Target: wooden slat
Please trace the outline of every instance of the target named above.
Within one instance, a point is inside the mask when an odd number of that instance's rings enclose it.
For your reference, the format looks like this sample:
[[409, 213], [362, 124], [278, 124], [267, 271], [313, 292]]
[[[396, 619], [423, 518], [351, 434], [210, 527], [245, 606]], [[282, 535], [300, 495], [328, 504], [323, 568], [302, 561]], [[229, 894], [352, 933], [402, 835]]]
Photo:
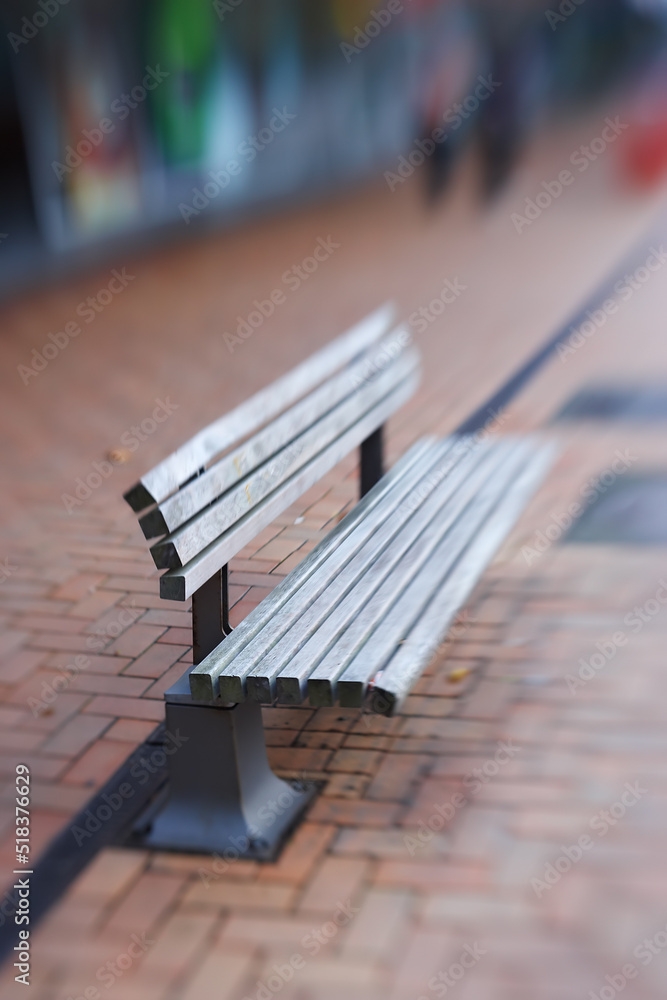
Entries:
[[219, 538], [184, 567], [164, 574], [160, 580], [160, 596], [166, 599], [185, 600], [215, 572], [230, 559], [266, 525], [300, 496], [396, 411], [413, 393], [418, 383], [418, 375], [414, 374], [408, 378], [336, 441], [300, 470]]
[[367, 693], [371, 708], [382, 708], [382, 714], [391, 715], [400, 709], [421, 673], [444, 638], [451, 623], [473, 589], [484, 570], [518, 518], [553, 461], [553, 449], [544, 447], [530, 460], [457, 565], [455, 571], [448, 577], [403, 644], [384, 669], [374, 679], [373, 688]]
[[445, 530], [450, 518], [449, 502], [462, 489], [462, 503], [474, 490], [477, 478], [474, 473], [477, 465], [484, 465], [484, 458], [489, 449], [487, 444], [467, 461], [462, 461], [448, 478], [444, 488], [433, 490], [415, 511], [405, 504], [404, 523], [394, 523], [395, 518], [387, 518], [384, 525], [336, 577], [324, 594], [314, 602], [295, 628], [269, 653], [263, 657], [257, 667], [247, 678], [248, 695], [265, 703], [271, 703], [279, 690], [286, 703], [300, 703], [308, 676], [339, 640], [341, 631], [353, 621], [365, 620], [376, 595], [395, 568], [400, 580], [407, 580], [418, 568], [421, 559], [427, 558], [438, 535]]
[[320, 598], [329, 604], [335, 600], [345, 582], [344, 575], [356, 569], [347, 570], [353, 560], [357, 561], [356, 573], [363, 571], [365, 560], [363, 551], [381, 551], [386, 537], [393, 531], [397, 531], [412, 512], [404, 502], [412, 490], [414, 473], [421, 467], [427, 469], [432, 466], [435, 455], [431, 453], [427, 464], [418, 462], [375, 510], [366, 515], [353, 532], [330, 553], [326, 561], [316, 572], [311, 574], [283, 607], [278, 618], [268, 623], [252, 642], [248, 643], [220, 674], [219, 683], [220, 696], [226, 700], [239, 701], [246, 697], [246, 683], [251, 674], [273, 672], [272, 664], [279, 658], [279, 670], [285, 659], [284, 648], [285, 642], [290, 643], [292, 625], [302, 634], [311, 615], [311, 606]]
[[272, 419], [358, 355], [362, 350], [386, 334], [395, 316], [394, 304], [385, 304], [341, 336], [281, 378], [226, 415], [205, 428], [147, 474], [125, 494], [125, 499], [136, 512], [143, 511], [149, 504], [162, 502], [219, 454], [256, 431], [260, 427]]
[[368, 682], [388, 661], [407, 637], [435, 593], [451, 573], [455, 573], [456, 564], [477, 533], [484, 530], [483, 526], [505, 491], [511, 492], [512, 483], [531, 453], [530, 444], [522, 442], [507, 459], [503, 467], [493, 479], [486, 482], [479, 491], [458, 524], [456, 530], [448, 534], [436, 548], [418, 576], [405, 590], [392, 608], [390, 617], [382, 619], [368, 636], [365, 643], [346, 668], [332, 693], [332, 700], [337, 697], [342, 707], [361, 707]]
[[[347, 538], [361, 525], [365, 527], [367, 516], [388, 499], [397, 505], [402, 501], [410, 487], [408, 476], [415, 469], [431, 467], [435, 456], [441, 453], [442, 445], [433, 438], [423, 438], [403, 456], [371, 491], [329, 532], [297, 567], [250, 613], [233, 633], [190, 673], [190, 686], [192, 695], [199, 700], [213, 701], [217, 694], [214, 686], [222, 671], [235, 660], [241, 650], [270, 622], [274, 622], [286, 603], [325, 562], [333, 551], [339, 552]], [[387, 509], [393, 510], [391, 503]]]
[[225, 492], [262, 465], [346, 399], [359, 391], [369, 370], [378, 372], [380, 359], [391, 356], [391, 366], [405, 367], [405, 375], [411, 366], [407, 350], [411, 335], [406, 326], [399, 326], [389, 335], [367, 349], [359, 360], [326, 382], [275, 420], [161, 504], [140, 518], [140, 524], [146, 538], [153, 538], [176, 530], [216, 500]]
[[379, 402], [384, 399], [402, 382], [418, 369], [419, 359], [417, 351], [409, 351], [401, 364], [391, 366], [376, 379], [366, 384], [283, 448], [242, 482], [230, 490], [214, 504], [205, 508], [197, 517], [150, 548], [158, 569], [183, 567], [302, 467], [342, 435]]
[[[502, 486], [503, 478], [503, 465], [510, 461], [513, 445], [502, 443], [476, 448], [469, 460], [461, 463], [435, 494], [443, 494], [442, 502], [445, 506], [438, 521], [424, 537], [420, 538], [404, 564], [399, 564], [395, 570], [372, 595], [357, 594], [356, 603], [362, 609], [358, 615], [348, 614], [349, 625], [340, 629], [337, 639], [308, 677], [308, 694], [313, 705], [333, 705], [337, 681], [387, 615], [396, 623], [403, 594], [413, 582], [418, 580], [424, 590], [425, 584], [422, 569], [445, 538], [460, 533], [467, 514], [486, 485], [499, 475]], [[367, 663], [375, 662], [375, 648], [366, 646], [364, 652]]]

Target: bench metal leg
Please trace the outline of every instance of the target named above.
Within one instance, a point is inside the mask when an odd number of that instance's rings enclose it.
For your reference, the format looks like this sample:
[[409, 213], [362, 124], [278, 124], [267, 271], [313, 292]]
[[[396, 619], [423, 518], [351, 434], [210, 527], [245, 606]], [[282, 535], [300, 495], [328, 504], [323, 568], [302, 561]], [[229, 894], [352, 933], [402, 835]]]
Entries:
[[361, 467], [360, 474], [360, 497], [364, 496], [382, 477], [384, 473], [383, 464], [383, 425], [376, 430], [360, 445], [360, 463]]
[[229, 623], [228, 569], [226, 564], [194, 593], [192, 599], [193, 633], [193, 661], [195, 665], [200, 663], [231, 633], [232, 629]]
[[166, 850], [214, 853], [228, 860], [239, 857], [269, 860], [276, 855], [283, 841], [316, 793], [315, 786], [283, 781], [271, 771], [267, 759], [261, 710], [259, 703], [249, 702], [226, 708], [166, 702], [166, 729], [175, 736], [174, 751], [168, 760], [169, 780], [166, 801], [157, 802], [136, 826], [134, 840], [145, 846]]

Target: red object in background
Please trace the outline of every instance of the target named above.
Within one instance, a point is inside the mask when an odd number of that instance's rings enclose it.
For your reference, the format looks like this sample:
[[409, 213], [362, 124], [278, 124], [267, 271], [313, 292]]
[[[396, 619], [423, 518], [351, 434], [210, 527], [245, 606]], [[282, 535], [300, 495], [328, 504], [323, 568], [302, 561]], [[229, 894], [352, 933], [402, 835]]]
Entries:
[[649, 187], [657, 184], [667, 172], [667, 104], [666, 102], [661, 119], [649, 122], [632, 121], [624, 142], [623, 157], [624, 171], [632, 182], [643, 187]]
[[662, 60], [650, 71], [641, 83], [635, 96], [622, 120], [628, 121], [629, 129], [625, 132], [620, 152], [625, 175], [633, 184], [643, 187], [650, 187], [658, 184], [667, 172], [667, 68]]

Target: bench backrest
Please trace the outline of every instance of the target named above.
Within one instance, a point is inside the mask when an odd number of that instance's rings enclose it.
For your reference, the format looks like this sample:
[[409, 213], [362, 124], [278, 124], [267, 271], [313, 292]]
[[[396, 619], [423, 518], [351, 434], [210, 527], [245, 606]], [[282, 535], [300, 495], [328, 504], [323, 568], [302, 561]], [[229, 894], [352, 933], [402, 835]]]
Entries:
[[411, 396], [419, 380], [419, 356], [405, 327], [392, 328], [395, 310], [387, 304], [254, 397], [202, 430], [152, 470], [124, 495], [139, 517], [146, 538], [160, 538], [150, 549], [157, 567], [169, 571], [160, 578], [160, 594], [165, 599], [186, 600], [226, 564], [247, 543], [354, 448], [366, 441]]

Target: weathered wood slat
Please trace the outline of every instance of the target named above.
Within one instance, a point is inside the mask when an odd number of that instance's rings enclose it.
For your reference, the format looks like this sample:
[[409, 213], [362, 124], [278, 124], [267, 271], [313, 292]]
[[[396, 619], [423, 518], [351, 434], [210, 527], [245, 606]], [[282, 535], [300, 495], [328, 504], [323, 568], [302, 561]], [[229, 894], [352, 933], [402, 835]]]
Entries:
[[489, 446], [484, 444], [475, 454], [460, 462], [439, 489], [432, 490], [416, 510], [410, 511], [404, 524], [394, 525], [390, 518], [360, 552], [349, 562], [327, 590], [309, 609], [298, 623], [298, 636], [286, 635], [282, 643], [269, 653], [247, 679], [248, 694], [257, 700], [271, 704], [277, 693], [285, 703], [301, 703], [308, 677], [315, 668], [329, 674], [320, 662], [324, 658], [331, 664], [332, 646], [336, 651], [345, 629], [353, 623], [368, 622], [379, 593], [385, 592], [387, 580], [393, 589], [399, 590], [416, 572], [428, 555], [440, 534], [445, 532], [459, 509], [473, 493], [484, 469]]
[[406, 375], [414, 363], [414, 351], [410, 360], [406, 352], [411, 337], [407, 328], [400, 326], [389, 335], [367, 349], [359, 360], [326, 382], [275, 420], [161, 504], [140, 518], [140, 524], [146, 538], [153, 538], [176, 530], [296, 439], [347, 398], [358, 392], [369, 372], [377, 374], [384, 359], [390, 359], [383, 367], [400, 366], [394, 369], [398, 373], [402, 364]]
[[215, 572], [231, 558], [266, 525], [318, 480], [410, 398], [419, 381], [416, 373], [406, 379], [390, 394], [383, 399], [344, 434], [284, 483], [268, 497], [184, 567], [164, 574], [160, 580], [160, 594], [164, 599], [185, 600]]
[[151, 552], [158, 569], [183, 567], [254, 507], [362, 418], [373, 407], [387, 397], [397, 386], [418, 369], [419, 359], [416, 351], [409, 351], [403, 363], [394, 365], [387, 369], [374, 380], [364, 385], [274, 455], [242, 482], [230, 490], [212, 505], [207, 507], [195, 518], [163, 540], [152, 546]]
[[393, 304], [386, 304], [287, 374], [220, 419], [210, 424], [147, 474], [125, 494], [125, 499], [135, 511], [140, 512], [153, 503], [161, 503], [214, 458], [240, 440], [244, 439], [310, 391], [318, 384], [344, 366], [387, 332], [394, 318], [395, 310]]
[[[268, 623], [251, 644], [247, 644], [220, 674], [219, 686], [220, 696], [230, 700], [243, 700], [250, 675], [277, 671], [292, 650], [284, 651], [291, 641], [290, 629], [296, 625], [300, 636], [311, 616], [311, 606], [317, 601], [321, 602], [312, 614], [317, 616], [323, 603], [330, 606], [347, 582], [345, 576], [363, 571], [366, 560], [383, 548], [386, 538], [400, 529], [402, 524], [411, 517], [412, 511], [404, 504], [413, 489], [414, 477], [422, 463], [417, 463], [407, 474], [392, 494], [386, 497], [329, 556], [325, 564], [308, 578], [300, 588], [281, 609], [279, 621]], [[428, 464], [422, 466], [426, 472], [443, 453], [442, 445], [436, 453], [430, 453]], [[255, 694], [260, 694], [263, 682], [260, 678]], [[278, 665], [274, 670], [272, 664], [278, 659]], [[347, 569], [355, 559], [357, 564]]]
[[[190, 673], [190, 686], [192, 695], [199, 700], [213, 701], [217, 694], [216, 683], [222, 671], [235, 661], [240, 651], [269, 623], [273, 623], [288, 601], [300, 588], [326, 561], [333, 552], [339, 552], [349, 536], [361, 526], [365, 528], [367, 516], [388, 499], [390, 511], [400, 503], [411, 487], [408, 475], [431, 466], [435, 458], [442, 450], [442, 445], [433, 438], [424, 438], [419, 441], [401, 458], [383, 478], [308, 555], [244, 620], [242, 624], [212, 653]], [[368, 524], [367, 534], [372, 531]]]
[[300, 704], [307, 690], [312, 704], [331, 704], [332, 687], [377, 625], [397, 602], [401, 594], [418, 574], [444, 536], [457, 530], [457, 522], [483, 483], [493, 477], [506, 458], [505, 448], [481, 446], [466, 460], [460, 462], [441, 487], [433, 492], [413, 515], [408, 530], [402, 533], [409, 546], [404, 549], [394, 538], [385, 561], [387, 572], [377, 573], [377, 564], [370, 566], [366, 575], [334, 610], [315, 636], [306, 643], [277, 677], [276, 688], [280, 703]]
[[456, 564], [477, 533], [483, 532], [485, 522], [504, 493], [512, 491], [512, 483], [529, 457], [531, 446], [526, 442], [521, 442], [506, 460], [503, 467], [494, 478], [483, 485], [460, 520], [456, 531], [447, 535], [436, 548], [416, 579], [407, 587], [391, 610], [391, 615], [377, 624], [339, 679], [331, 693], [332, 700], [337, 697], [342, 707], [361, 707], [368, 683], [377, 672], [383, 668], [409, 634], [425, 607], [450, 573], [455, 574]]
[[497, 550], [519, 517], [529, 498], [541, 481], [552, 460], [552, 448], [541, 448], [520, 473], [508, 492], [472, 543], [430, 604], [425, 610], [406, 640], [384, 669], [374, 678], [373, 687], [367, 694], [371, 709], [390, 715], [400, 709], [422, 671], [428, 664], [447, 632], [448, 628]]

